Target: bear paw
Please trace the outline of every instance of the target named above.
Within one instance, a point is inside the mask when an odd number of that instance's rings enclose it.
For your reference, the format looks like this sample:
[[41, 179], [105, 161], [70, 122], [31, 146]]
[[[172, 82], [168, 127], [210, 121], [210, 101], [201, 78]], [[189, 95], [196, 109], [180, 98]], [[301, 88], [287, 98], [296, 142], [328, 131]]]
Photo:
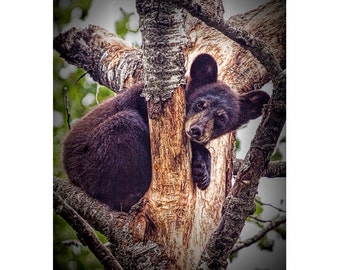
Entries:
[[201, 160], [196, 160], [192, 165], [192, 177], [194, 182], [197, 186], [199, 188], [202, 190], [204, 190], [209, 186], [210, 182], [210, 171], [206, 163], [203, 159], [199, 159]]

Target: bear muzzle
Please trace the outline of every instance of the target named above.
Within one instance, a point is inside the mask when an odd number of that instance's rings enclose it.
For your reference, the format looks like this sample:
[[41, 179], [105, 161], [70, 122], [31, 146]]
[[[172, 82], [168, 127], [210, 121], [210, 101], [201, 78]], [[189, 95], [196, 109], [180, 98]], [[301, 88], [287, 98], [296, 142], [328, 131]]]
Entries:
[[209, 120], [205, 117], [200, 116], [196, 114], [186, 120], [185, 129], [187, 135], [190, 139], [191, 140], [200, 144], [204, 144], [208, 142], [208, 141], [212, 139], [212, 133], [214, 124], [214, 120], [210, 118]]

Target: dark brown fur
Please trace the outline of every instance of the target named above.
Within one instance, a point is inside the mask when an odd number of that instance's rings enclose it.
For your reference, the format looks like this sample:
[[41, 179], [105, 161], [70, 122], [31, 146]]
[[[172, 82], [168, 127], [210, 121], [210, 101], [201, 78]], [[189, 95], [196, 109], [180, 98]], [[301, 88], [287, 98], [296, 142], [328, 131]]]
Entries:
[[146, 105], [144, 99], [140, 97], [143, 85], [139, 84], [120, 95], [110, 99], [94, 109], [73, 126], [64, 143], [63, 160], [64, 167], [71, 181], [82, 188], [90, 195], [108, 205], [113, 209], [126, 211], [141, 198], [148, 188], [151, 177], [151, 163]]

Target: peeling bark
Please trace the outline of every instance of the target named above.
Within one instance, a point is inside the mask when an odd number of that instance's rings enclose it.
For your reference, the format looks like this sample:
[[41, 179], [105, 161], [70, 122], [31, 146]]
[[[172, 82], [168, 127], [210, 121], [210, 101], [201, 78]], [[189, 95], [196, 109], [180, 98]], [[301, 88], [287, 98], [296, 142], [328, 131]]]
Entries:
[[82, 68], [97, 82], [111, 89], [115, 92], [120, 92], [142, 80], [142, 64], [141, 60], [142, 52], [125, 44], [123, 40], [117, 37], [113, 34], [98, 26], [91, 25], [84, 29], [79, 29], [73, 28], [61, 34], [54, 38], [53, 46], [55, 50], [59, 52], [62, 57], [71, 64], [75, 65]]

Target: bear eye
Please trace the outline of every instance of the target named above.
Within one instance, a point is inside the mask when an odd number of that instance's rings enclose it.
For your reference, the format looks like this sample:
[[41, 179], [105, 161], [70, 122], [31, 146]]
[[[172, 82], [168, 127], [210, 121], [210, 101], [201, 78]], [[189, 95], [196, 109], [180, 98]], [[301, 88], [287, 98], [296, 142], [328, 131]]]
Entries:
[[218, 110], [215, 114], [215, 126], [224, 126], [226, 124], [228, 117], [227, 118], [227, 113], [223, 110]]
[[205, 101], [198, 101], [194, 106], [194, 108], [193, 108], [195, 112], [198, 112], [203, 111], [206, 107], [207, 109], [208, 103]]
[[216, 112], [216, 116], [219, 118], [227, 118], [227, 112], [223, 109], [218, 110]]

